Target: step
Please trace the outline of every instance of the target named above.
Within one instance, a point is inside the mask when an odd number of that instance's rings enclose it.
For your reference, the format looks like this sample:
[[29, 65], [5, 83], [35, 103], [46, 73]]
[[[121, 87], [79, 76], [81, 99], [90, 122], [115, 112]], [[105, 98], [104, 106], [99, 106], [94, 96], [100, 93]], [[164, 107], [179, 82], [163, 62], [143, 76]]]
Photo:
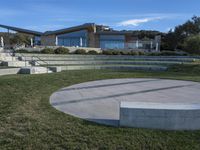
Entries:
[[62, 70], [85, 70], [89, 69], [87, 70], [94, 69], [105, 69], [120, 70], [138, 70], [153, 71], [165, 71], [169, 68], [165, 66], [151, 65], [95, 65], [93, 66], [89, 65], [91, 66], [87, 65], [89, 66], [82, 65], [78, 65], [76, 66], [61, 66], [62, 68]]
[[11, 56], [11, 54], [9, 53], [0, 53], [0, 60], [5, 61], [16, 61], [18, 59], [15, 57]]
[[42, 65], [46, 65], [48, 62], [48, 65], [94, 65], [111, 64], [119, 64], [136, 65], [168, 65], [179, 64], [183, 64], [183, 62], [173, 61], [112, 61], [109, 60], [105, 61], [44, 61], [46, 62], [41, 61], [37, 61], [33, 62], [33, 65], [37, 66]]
[[25, 60], [23, 61], [27, 60], [29, 61], [34, 60], [39, 61], [40, 58], [42, 60], [47, 61], [104, 61], [111, 60], [116, 61], [114, 60], [123, 61], [170, 61], [187, 62], [194, 62], [200, 60], [200, 59], [192, 58], [166, 58], [154, 57], [156, 58], [148, 57], [145, 58], [141, 57], [94, 57], [90, 56], [92, 57], [74, 57], [76, 58], [72, 57], [39, 57], [39, 60], [38, 58], [25, 57], [21, 57], [20, 60]]
[[51, 73], [54, 72], [45, 67], [22, 67], [20, 71], [20, 74], [40, 74]]
[[20, 72], [20, 68], [1, 68], [0, 71], [0, 76], [5, 75], [7, 75], [16, 74]]
[[3, 66], [12, 67], [19, 67], [32, 66], [28, 63], [30, 62], [20, 61], [3, 61], [2, 64]]
[[124, 57], [128, 58], [126, 57], [142, 58], [196, 58], [200, 59], [200, 56], [141, 56], [125, 55], [87, 55], [71, 54], [38, 54], [34, 53], [36, 54], [30, 53], [16, 53], [16, 56], [23, 56], [21, 55], [28, 57], [33, 57], [31, 56], [40, 57], [50, 57], [48, 58], [53, 57], [68, 58], [78, 58], [82, 57], [86, 58], [91, 57], [102, 57], [106, 58], [105, 57], [109, 58], [114, 57]]

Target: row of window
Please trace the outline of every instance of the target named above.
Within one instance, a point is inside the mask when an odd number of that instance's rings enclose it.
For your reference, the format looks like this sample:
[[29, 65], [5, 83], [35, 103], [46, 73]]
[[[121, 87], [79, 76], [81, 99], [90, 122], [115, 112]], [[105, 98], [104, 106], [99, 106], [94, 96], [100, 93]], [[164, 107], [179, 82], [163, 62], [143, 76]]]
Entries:
[[[100, 35], [100, 48], [105, 49], [139, 49], [137, 48], [146, 49], [151, 49], [155, 46], [154, 45], [152, 42], [148, 43], [146, 43], [138, 41], [127, 43], [125, 41], [125, 36], [123, 35]], [[87, 30], [80, 30], [82, 31], [78, 31], [65, 34], [59, 35], [57, 37], [57, 45], [60, 46], [79, 47], [88, 47], [88, 34]], [[35, 40], [38, 42], [39, 40], [40, 39]]]

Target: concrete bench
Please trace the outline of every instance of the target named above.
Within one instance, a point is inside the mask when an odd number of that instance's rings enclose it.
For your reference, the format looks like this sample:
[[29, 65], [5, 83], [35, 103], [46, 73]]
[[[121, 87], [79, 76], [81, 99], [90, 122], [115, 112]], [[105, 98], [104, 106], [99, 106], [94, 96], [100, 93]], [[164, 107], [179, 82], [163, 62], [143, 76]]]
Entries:
[[120, 126], [125, 127], [147, 128], [154, 129], [175, 130], [199, 130], [200, 128], [200, 104], [193, 104], [171, 103], [153, 103], [145, 102], [147, 103], [141, 102], [121, 102], [120, 107]]

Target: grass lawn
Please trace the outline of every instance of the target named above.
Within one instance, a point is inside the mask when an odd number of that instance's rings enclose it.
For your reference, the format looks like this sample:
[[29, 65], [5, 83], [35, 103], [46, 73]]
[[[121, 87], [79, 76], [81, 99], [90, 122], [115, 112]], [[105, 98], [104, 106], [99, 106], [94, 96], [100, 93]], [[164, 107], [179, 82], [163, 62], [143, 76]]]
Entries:
[[54, 109], [49, 103], [49, 98], [52, 93], [60, 88], [83, 82], [102, 79], [119, 78], [124, 78], [145, 77], [179, 79], [196, 81], [200, 82], [200, 71], [190, 71], [191, 67], [182, 70], [175, 67], [171, 71], [165, 72], [133, 72], [111, 71], [101, 70], [69, 71], [60, 73], [44, 75], [21, 75], [1, 76], [0, 79], [0, 150], [9, 149], [31, 149], [35, 150], [52, 149], [115, 149], [163, 149], [185, 149], [190, 150], [195, 149], [200, 150], [200, 131], [166, 131], [145, 129], [125, 128], [117, 128], [100, 125], [89, 122], [67, 115]]

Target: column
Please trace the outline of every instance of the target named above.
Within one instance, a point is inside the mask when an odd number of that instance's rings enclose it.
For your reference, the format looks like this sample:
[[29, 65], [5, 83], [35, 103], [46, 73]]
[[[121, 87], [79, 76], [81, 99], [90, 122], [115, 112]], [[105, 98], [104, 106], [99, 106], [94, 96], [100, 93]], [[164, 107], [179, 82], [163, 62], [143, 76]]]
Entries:
[[1, 37], [1, 47], [4, 47], [4, 39], [5, 38]]
[[33, 38], [31, 38], [31, 47], [33, 47]]
[[159, 43], [157, 41], [156, 46], [156, 51], [159, 51]]
[[153, 41], [151, 41], [151, 51], [153, 48]]
[[[56, 36], [55, 43], [56, 47], [58, 44], [58, 37]], [[63, 41], [63, 46], [64, 44], [64, 39]]]
[[83, 47], [83, 40], [81, 36], [80, 39], [80, 47]]
[[138, 50], [139, 46], [139, 41], [137, 39], [136, 43], [136, 47]]

